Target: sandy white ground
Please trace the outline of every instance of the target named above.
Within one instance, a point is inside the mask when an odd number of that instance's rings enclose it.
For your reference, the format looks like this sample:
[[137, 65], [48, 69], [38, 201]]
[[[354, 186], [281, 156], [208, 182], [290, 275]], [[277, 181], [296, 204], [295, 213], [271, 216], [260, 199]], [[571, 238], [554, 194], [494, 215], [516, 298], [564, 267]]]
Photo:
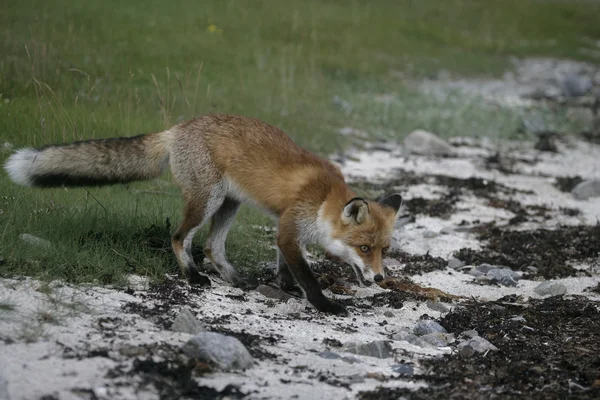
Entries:
[[[137, 289], [132, 293], [101, 287], [75, 287], [56, 283], [49, 286], [30, 279], [0, 279], [0, 303], [12, 305], [11, 309], [0, 311], [0, 376], [7, 380], [10, 399], [32, 399], [51, 394], [61, 399], [90, 398], [92, 392], [98, 399], [153, 399], [159, 397], [152, 386], [140, 388], [135, 376], [106, 376], [108, 372], [118, 367], [127, 372], [140, 345], [168, 344], [180, 347], [190, 335], [164, 330], [150, 320], [122, 308], [124, 304], [141, 302], [146, 289], [142, 278], [132, 277]], [[375, 307], [371, 310], [353, 310], [349, 318], [319, 315], [304, 302], [294, 300], [274, 305], [258, 292], [246, 293], [247, 302], [226, 295], [243, 295], [242, 291], [220, 283], [199, 294], [189, 293], [189, 306], [203, 321], [231, 314], [220, 324], [235, 332], [243, 331], [263, 337], [274, 336], [279, 339], [274, 344], [262, 343], [260, 347], [278, 357], [259, 361], [248, 371], [232, 373], [219, 372], [199, 378], [200, 384], [220, 389], [233, 383], [251, 398], [286, 399], [293, 395], [300, 399], [353, 398], [358, 392], [382, 385], [416, 388], [425, 384], [409, 377], [398, 378], [391, 366], [400, 362], [414, 364], [415, 372], [419, 372], [418, 358], [455, 351], [455, 347], [419, 347], [404, 341], [392, 341], [397, 356], [386, 359], [344, 354], [337, 348], [329, 349], [356, 361], [323, 358], [317, 353], [328, 350], [322, 339], [336, 339], [342, 342], [385, 340], [403, 328], [412, 328], [423, 313], [438, 318], [441, 314], [422, 303], [408, 302], [391, 317], [383, 316], [387, 308]], [[482, 168], [482, 159], [496, 150], [483, 147], [456, 147], [458, 157], [444, 159], [402, 155], [398, 152], [357, 152], [342, 168], [348, 177], [387, 178], [398, 168], [423, 174], [440, 174], [466, 178], [473, 176], [490, 179], [510, 187], [532, 190], [534, 194], [516, 194], [518, 200], [525, 204], [544, 204], [551, 208], [568, 207], [580, 209], [582, 213], [575, 217], [568, 217], [557, 211], [554, 219], [526, 223], [528, 228], [547, 227], [559, 224], [595, 224], [600, 218], [600, 198], [579, 201], [552, 186], [554, 176], [580, 175], [585, 178], [600, 177], [600, 147], [575, 141], [570, 147], [563, 146], [558, 154], [541, 153], [522, 147], [510, 154], [522, 158], [538, 158], [538, 163], [517, 165], [522, 174], [505, 175]], [[457, 206], [458, 211], [447, 220], [424, 217], [398, 228], [395, 235], [401, 248], [412, 254], [429, 254], [447, 258], [456, 250], [465, 247], [478, 248], [480, 244], [472, 233], [452, 230], [461, 220], [502, 221], [513, 217], [510, 212], [489, 207], [476, 197], [464, 197]], [[449, 269], [412, 277], [417, 282], [452, 294], [491, 300], [510, 294], [538, 297], [532, 290], [539, 282], [520, 280], [517, 287], [481, 286], [472, 284], [473, 276]], [[560, 279], [570, 294], [580, 294], [600, 300], [599, 296], [584, 290], [600, 282], [599, 268], [583, 264], [578, 267], [589, 270], [593, 276]], [[403, 196], [436, 197], [441, 189], [433, 185], [414, 185]], [[358, 288], [356, 296], [367, 296], [384, 289], [376, 288]], [[347, 388], [316, 379], [319, 374], [346, 384]], [[389, 268], [401, 274], [403, 266], [390, 262]], [[104, 356], [89, 357], [94, 350], [107, 350]], [[372, 377], [396, 377], [383, 383]], [[175, 317], [179, 310], [173, 309], [167, 312], [169, 318]]]

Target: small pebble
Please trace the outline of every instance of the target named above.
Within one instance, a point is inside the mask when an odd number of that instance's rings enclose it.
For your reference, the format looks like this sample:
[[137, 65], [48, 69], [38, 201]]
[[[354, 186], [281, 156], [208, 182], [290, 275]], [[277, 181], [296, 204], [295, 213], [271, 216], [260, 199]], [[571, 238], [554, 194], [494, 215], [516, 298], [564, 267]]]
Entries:
[[420, 320], [413, 329], [413, 333], [418, 336], [420, 336], [432, 333], [447, 333], [447, 330], [437, 322], [432, 320]]
[[448, 267], [455, 269], [457, 269], [462, 267], [466, 264], [464, 262], [454, 257], [452, 258], [450, 258], [448, 262]]
[[546, 281], [541, 283], [533, 289], [535, 293], [541, 296], [554, 296], [563, 295], [567, 293], [567, 287], [561, 283], [554, 281]]
[[386, 317], [391, 318], [395, 316], [394, 313], [388, 310], [383, 313], [383, 315]]

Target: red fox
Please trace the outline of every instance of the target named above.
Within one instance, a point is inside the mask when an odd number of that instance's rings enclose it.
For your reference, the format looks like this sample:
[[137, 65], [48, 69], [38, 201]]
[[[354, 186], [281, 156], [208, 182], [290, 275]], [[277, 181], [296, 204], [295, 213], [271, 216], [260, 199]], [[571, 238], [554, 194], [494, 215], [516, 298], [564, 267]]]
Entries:
[[191, 244], [195, 233], [207, 222], [212, 222], [203, 252], [225, 280], [239, 284], [243, 280], [226, 258], [225, 241], [241, 202], [258, 207], [278, 219], [277, 239], [278, 257], [277, 282], [284, 291], [297, 291], [296, 281], [310, 303], [321, 312], [346, 315], [344, 306], [330, 300], [324, 295], [303, 254], [307, 244], [315, 243], [352, 266], [361, 284], [366, 285], [383, 280], [385, 275], [381, 260], [390, 245], [391, 236], [402, 200], [400, 194], [394, 194], [378, 202], [357, 197], [346, 183], [340, 169], [329, 161], [298, 147], [282, 130], [256, 119], [231, 115], [207, 115], [175, 126], [165, 131], [124, 138], [90, 140], [35, 149], [29, 148], [20, 149], [7, 160], [5, 168], [12, 181], [22, 185], [40, 187], [103, 185], [156, 178], [170, 164], [172, 173], [182, 193], [185, 202], [183, 221], [172, 236], [172, 247], [182, 271], [191, 284], [210, 286], [210, 279], [198, 271], [191, 254]]

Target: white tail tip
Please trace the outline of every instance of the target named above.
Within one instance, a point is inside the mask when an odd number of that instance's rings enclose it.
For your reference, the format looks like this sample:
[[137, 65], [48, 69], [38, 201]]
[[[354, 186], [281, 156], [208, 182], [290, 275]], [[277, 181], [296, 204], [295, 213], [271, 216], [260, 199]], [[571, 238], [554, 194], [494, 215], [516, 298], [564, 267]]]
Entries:
[[33, 186], [32, 173], [33, 164], [36, 158], [40, 153], [39, 151], [31, 148], [24, 148], [19, 150], [8, 159], [4, 166], [4, 168], [12, 181], [18, 184], [26, 186]]

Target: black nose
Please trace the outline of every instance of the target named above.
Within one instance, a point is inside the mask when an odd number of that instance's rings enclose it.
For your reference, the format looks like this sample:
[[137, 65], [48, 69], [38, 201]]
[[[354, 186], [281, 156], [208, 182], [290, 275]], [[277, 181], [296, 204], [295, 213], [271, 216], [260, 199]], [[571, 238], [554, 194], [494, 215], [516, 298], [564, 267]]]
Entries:
[[380, 282], [384, 279], [382, 275], [380, 274], [376, 274], [374, 277], [375, 282]]

